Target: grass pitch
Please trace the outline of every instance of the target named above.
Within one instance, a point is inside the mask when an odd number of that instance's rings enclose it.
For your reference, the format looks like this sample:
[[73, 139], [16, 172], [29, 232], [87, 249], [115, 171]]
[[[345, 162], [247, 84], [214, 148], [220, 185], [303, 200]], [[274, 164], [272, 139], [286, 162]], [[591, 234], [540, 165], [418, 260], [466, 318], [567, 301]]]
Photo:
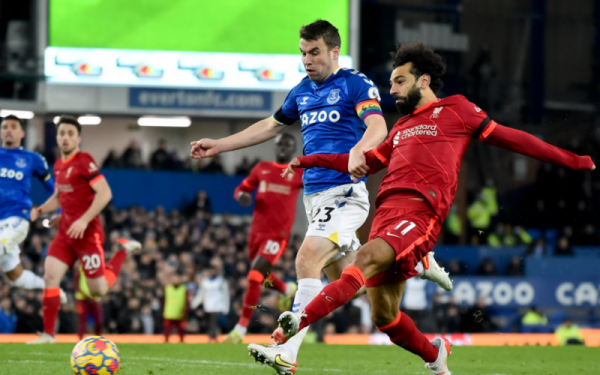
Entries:
[[[275, 374], [270, 368], [256, 364], [247, 354], [246, 345], [207, 344], [122, 344], [118, 347], [122, 355], [121, 375], [155, 375], [170, 374], [185, 375], [226, 374], [230, 375], [245, 374]], [[517, 375], [526, 374], [545, 375], [600, 374], [600, 362], [598, 358], [598, 348], [574, 347], [454, 347], [448, 368], [456, 375]], [[343, 346], [316, 344], [306, 344], [301, 350], [297, 374], [363, 374], [430, 374], [424, 367], [421, 359], [396, 347], [390, 346]], [[22, 375], [29, 374], [71, 374], [69, 358], [73, 344], [62, 344], [35, 346], [20, 344], [0, 344], [0, 374]]]

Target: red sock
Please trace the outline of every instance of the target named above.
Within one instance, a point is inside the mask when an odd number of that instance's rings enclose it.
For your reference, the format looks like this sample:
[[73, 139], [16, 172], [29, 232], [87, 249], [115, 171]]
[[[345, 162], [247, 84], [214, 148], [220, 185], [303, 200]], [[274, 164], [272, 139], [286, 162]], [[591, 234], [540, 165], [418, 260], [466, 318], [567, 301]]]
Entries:
[[55, 335], [55, 326], [57, 318], [60, 308], [60, 288], [46, 288], [43, 292], [43, 300], [42, 304], [43, 316], [44, 332], [54, 337]]
[[251, 308], [257, 305], [260, 299], [262, 291], [262, 285], [264, 281], [264, 277], [259, 271], [255, 270], [251, 270], [248, 274], [248, 287], [244, 296], [242, 312], [241, 316], [239, 320], [238, 324], [243, 327], [247, 327], [249, 325], [249, 321], [252, 316], [255, 310]]
[[165, 343], [166, 343], [170, 342], [168, 341], [170, 334], [172, 330], [172, 326], [171, 321], [167, 319], [163, 319], [163, 324]]
[[278, 291], [284, 295], [287, 291], [287, 284], [277, 277], [272, 273], [267, 277], [267, 280], [271, 281], [272, 285], [272, 286], [268, 287]]
[[102, 312], [102, 308], [100, 303], [94, 300], [90, 300], [88, 301], [89, 305], [89, 309], [95, 324], [94, 323], [94, 328], [96, 336], [100, 336], [101, 335], [103, 319]]
[[81, 300], [77, 300], [76, 303], [76, 307], [78, 314], [78, 330], [77, 330], [80, 340], [82, 339], [86, 329], [87, 311], [84, 302]]
[[184, 337], [185, 333], [186, 321], [184, 320], [182, 320], [178, 322], [178, 331], [181, 344], [182, 343], [184, 342]]
[[340, 278], [326, 286], [319, 295], [314, 298], [308, 305], [305, 310], [306, 317], [302, 318], [299, 329], [300, 330], [323, 317], [326, 316], [337, 308], [345, 304], [352, 299], [358, 290], [365, 284], [366, 280], [364, 275], [360, 269], [354, 265], [350, 265], [344, 269]]
[[435, 362], [438, 356], [439, 349], [431, 344], [429, 340], [417, 329], [412, 319], [407, 315], [400, 312], [394, 321], [382, 327], [376, 327], [382, 332], [387, 334], [393, 343], [405, 349], [410, 352], [419, 356], [427, 363]]
[[116, 281], [120, 271], [122, 265], [127, 256], [127, 253], [125, 249], [122, 249], [118, 251], [108, 263], [106, 263], [105, 270], [105, 279], [107, 280], [109, 287], [113, 285]]

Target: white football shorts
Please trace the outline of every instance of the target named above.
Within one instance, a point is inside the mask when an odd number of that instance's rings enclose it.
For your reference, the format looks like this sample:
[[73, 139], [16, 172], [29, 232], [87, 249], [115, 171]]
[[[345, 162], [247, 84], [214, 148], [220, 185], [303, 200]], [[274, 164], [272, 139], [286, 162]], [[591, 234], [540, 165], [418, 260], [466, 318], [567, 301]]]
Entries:
[[19, 244], [25, 240], [27, 236], [29, 228], [29, 221], [21, 217], [17, 217], [15, 216], [0, 220], [0, 241], [2, 242], [4, 250], [0, 254], [0, 269], [5, 273], [13, 270], [20, 262], [20, 251]]
[[309, 224], [306, 236], [325, 237], [338, 245], [338, 253], [327, 262], [326, 266], [338, 260], [348, 252], [358, 250], [361, 245], [355, 232], [364, 224], [368, 216], [369, 210], [368, 192], [363, 181], [356, 184], [345, 184], [312, 194], [304, 196], [304, 204]]

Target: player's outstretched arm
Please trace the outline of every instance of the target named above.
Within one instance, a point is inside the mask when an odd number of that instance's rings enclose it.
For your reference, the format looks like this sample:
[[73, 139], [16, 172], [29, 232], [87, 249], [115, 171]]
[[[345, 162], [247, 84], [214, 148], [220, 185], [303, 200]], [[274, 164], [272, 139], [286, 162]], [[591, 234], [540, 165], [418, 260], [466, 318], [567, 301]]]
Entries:
[[72, 238], [83, 238], [83, 235], [90, 221], [100, 214], [100, 213], [112, 199], [112, 192], [105, 178], [100, 178], [90, 186], [96, 193], [91, 205], [85, 213], [80, 218], [75, 221], [67, 231], [67, 235]]
[[[348, 164], [350, 154], [313, 154], [313, 155], [297, 157], [289, 163], [287, 168], [282, 172], [282, 177], [286, 177], [294, 174], [294, 169], [299, 168], [304, 168], [306, 169], [318, 167], [335, 170], [343, 173], [350, 174]], [[376, 155], [376, 149], [364, 153], [367, 167], [366, 174], [356, 175], [352, 176], [356, 178], [361, 178], [368, 174], [374, 174], [387, 167], [387, 164], [382, 163]]]
[[491, 132], [482, 142], [489, 144], [514, 152], [518, 153], [549, 163], [568, 167], [575, 170], [583, 170], [587, 171], [595, 169], [595, 165], [589, 156], [580, 156], [571, 152], [549, 144], [528, 133], [494, 123], [487, 126], [495, 126]]
[[60, 204], [58, 196], [58, 191], [55, 191], [42, 205], [38, 207], [31, 210], [30, 215], [30, 220], [33, 222], [37, 220], [39, 216], [45, 213], [52, 212], [60, 209]]
[[365, 124], [368, 126], [361, 140], [354, 146], [350, 152], [348, 169], [351, 174], [356, 175], [364, 175], [368, 174], [368, 168], [365, 156], [365, 153], [376, 147], [384, 141], [388, 133], [385, 119], [379, 115], [366, 117]]
[[191, 151], [190, 156], [194, 159], [198, 159], [215, 156], [220, 153], [240, 149], [261, 143], [273, 138], [285, 129], [285, 125], [280, 124], [273, 119], [273, 116], [257, 122], [244, 130], [240, 132], [227, 137], [216, 140], [206, 138], [191, 142]]

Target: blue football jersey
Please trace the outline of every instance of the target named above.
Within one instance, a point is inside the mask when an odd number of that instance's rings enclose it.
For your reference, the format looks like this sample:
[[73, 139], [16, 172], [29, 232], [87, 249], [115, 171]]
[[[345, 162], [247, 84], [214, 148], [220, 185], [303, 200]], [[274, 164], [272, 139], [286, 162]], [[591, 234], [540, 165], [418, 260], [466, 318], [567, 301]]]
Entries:
[[[282, 106], [272, 117], [279, 123], [289, 125], [301, 119], [303, 142], [303, 155], [320, 154], [341, 154], [348, 153], [361, 139], [366, 129], [364, 121], [371, 114], [382, 114], [379, 104], [380, 98], [377, 86], [363, 74], [353, 69], [338, 69], [323, 82], [317, 83], [310, 80], [307, 76], [294, 88], [289, 92]], [[353, 182], [350, 175], [323, 168], [312, 168], [303, 172], [304, 194], [308, 195], [334, 187]]]
[[0, 220], [13, 216], [23, 217], [29, 221], [29, 215], [32, 204], [29, 194], [31, 187], [31, 180], [33, 176], [41, 180], [45, 188], [50, 194], [54, 192], [54, 185], [45, 158], [37, 153], [29, 151], [21, 147], [13, 149], [7, 149], [0, 147]]

